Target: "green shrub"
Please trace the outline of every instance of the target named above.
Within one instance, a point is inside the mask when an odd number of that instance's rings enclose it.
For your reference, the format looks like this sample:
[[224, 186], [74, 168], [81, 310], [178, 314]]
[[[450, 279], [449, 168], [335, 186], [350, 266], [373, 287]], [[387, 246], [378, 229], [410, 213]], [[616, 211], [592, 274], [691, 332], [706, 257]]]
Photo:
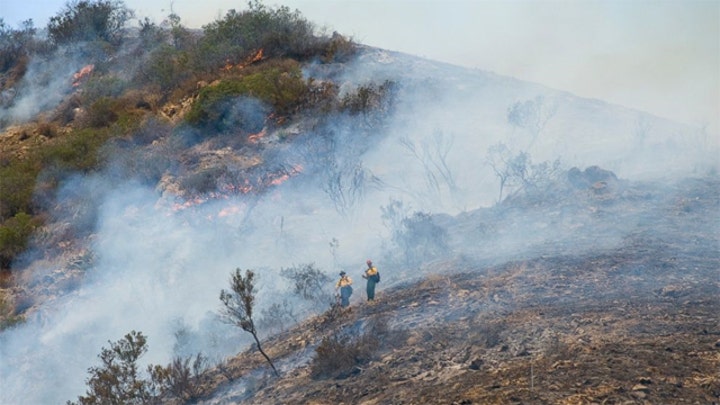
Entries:
[[93, 76], [82, 86], [81, 101], [83, 105], [90, 105], [104, 98], [115, 98], [120, 96], [127, 86], [127, 83], [122, 79], [114, 75], [108, 74], [110, 75], [101, 75]]
[[238, 12], [234, 9], [227, 12], [225, 16], [203, 27], [203, 36], [199, 41], [197, 53], [194, 58], [196, 68], [205, 71], [217, 69], [227, 63], [238, 64], [262, 48], [266, 57], [291, 57], [299, 59], [305, 59], [322, 53], [327, 40], [315, 36], [313, 25], [301, 16], [300, 11], [292, 11], [287, 7], [269, 8], [255, 0], [248, 3], [248, 10]]
[[15, 215], [21, 211], [31, 212], [31, 206], [35, 182], [37, 176], [41, 167], [38, 163], [28, 159], [14, 159], [6, 163], [6, 165], [0, 166], [0, 221], [3, 221]]
[[41, 158], [45, 167], [53, 167], [70, 171], [78, 170], [81, 171], [87, 171], [97, 167], [99, 162], [98, 157], [99, 148], [108, 140], [107, 130], [100, 130], [92, 128], [86, 128], [73, 131], [64, 137], [57, 139], [58, 141], [44, 148], [41, 152]]
[[16, 30], [8, 27], [2, 18], [0, 18], [0, 73], [4, 73], [21, 63], [30, 54], [35, 50], [37, 40], [35, 38], [36, 30], [33, 24], [32, 20], [27, 20], [22, 23], [22, 29]]
[[381, 84], [377, 85], [372, 83], [358, 87], [355, 91], [347, 93], [341, 100], [341, 110], [350, 113], [351, 115], [375, 113], [387, 114], [392, 103], [396, 87], [395, 82], [387, 80]]
[[324, 63], [341, 62], [347, 62], [357, 51], [357, 47], [354, 42], [335, 32], [329, 41], [325, 44], [321, 59]]
[[82, 0], [67, 3], [64, 9], [50, 19], [47, 28], [49, 38], [57, 45], [64, 45], [82, 41], [100, 41], [117, 44], [123, 39], [125, 23], [133, 17], [133, 12], [126, 7], [122, 0]]
[[15, 307], [13, 301], [13, 297], [4, 290], [0, 290], [0, 331], [11, 327], [20, 323], [25, 319], [21, 316], [15, 315]]
[[87, 114], [82, 121], [85, 126], [92, 128], [100, 128], [109, 126], [119, 118], [118, 111], [121, 107], [119, 102], [115, 99], [107, 97], [102, 97], [87, 108]]
[[183, 50], [179, 50], [168, 44], [164, 44], [153, 50], [148, 57], [140, 66], [134, 80], [137, 84], [144, 85], [153, 85], [159, 87], [161, 91], [166, 92], [171, 90], [186, 80], [191, 77], [192, 73], [189, 68], [188, 60], [189, 60], [188, 52]]
[[35, 219], [31, 216], [23, 212], [19, 212], [11, 218], [3, 222], [0, 226], [0, 266], [8, 269], [10, 264], [15, 257], [26, 249], [28, 240], [39, 223], [39, 220]]
[[270, 105], [278, 115], [285, 116], [293, 113], [304, 102], [308, 89], [308, 85], [303, 79], [299, 67], [296, 63], [287, 70], [278, 67], [271, 67], [242, 77], [223, 80], [217, 84], [203, 88], [186, 116], [186, 121], [193, 125], [224, 131], [243, 123], [243, 117], [248, 112], [241, 111], [237, 114], [233, 114], [232, 108], [232, 102], [242, 97], [257, 99]]

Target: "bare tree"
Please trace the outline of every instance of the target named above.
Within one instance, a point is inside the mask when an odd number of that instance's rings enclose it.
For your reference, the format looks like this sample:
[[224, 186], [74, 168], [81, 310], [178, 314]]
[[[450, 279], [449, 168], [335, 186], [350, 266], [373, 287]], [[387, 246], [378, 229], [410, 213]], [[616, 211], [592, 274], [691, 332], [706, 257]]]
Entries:
[[561, 164], [559, 158], [551, 162], [549, 161], [533, 164], [529, 153], [522, 151], [514, 154], [506, 145], [499, 143], [488, 148], [487, 161], [490, 166], [499, 180], [500, 184], [498, 203], [502, 202], [504, 190], [509, 187], [514, 187], [513, 195], [523, 190], [537, 189], [543, 186], [556, 177], [560, 169]]
[[270, 365], [277, 377], [280, 376], [272, 361], [262, 348], [257, 332], [253, 318], [253, 314], [255, 295], [254, 272], [250, 270], [246, 270], [244, 278], [241, 271], [238, 267], [231, 275], [230, 283], [232, 292], [221, 290], [220, 299], [224, 306], [221, 311], [221, 317], [225, 322], [239, 327], [252, 335], [257, 345], [258, 350], [265, 358]]
[[333, 303], [333, 294], [326, 291], [326, 287], [331, 282], [331, 278], [326, 273], [315, 267], [314, 263], [301, 265], [281, 269], [281, 276], [291, 281], [293, 285], [293, 293], [303, 299], [312, 302], [319, 307]]
[[507, 113], [507, 119], [508, 123], [515, 127], [522, 128], [528, 131], [531, 136], [531, 140], [528, 146], [528, 149], [532, 147], [550, 119], [555, 115], [558, 109], [557, 103], [542, 96], [537, 96], [535, 98], [523, 101], [517, 101], [508, 108]]
[[412, 156], [420, 162], [424, 170], [426, 187], [431, 194], [439, 196], [442, 195], [442, 187], [445, 186], [452, 192], [457, 191], [457, 186], [453, 174], [448, 165], [448, 154], [452, 148], [454, 140], [453, 136], [446, 136], [440, 131], [436, 131], [430, 139], [423, 142], [419, 146], [408, 137], [401, 137], [400, 143]]

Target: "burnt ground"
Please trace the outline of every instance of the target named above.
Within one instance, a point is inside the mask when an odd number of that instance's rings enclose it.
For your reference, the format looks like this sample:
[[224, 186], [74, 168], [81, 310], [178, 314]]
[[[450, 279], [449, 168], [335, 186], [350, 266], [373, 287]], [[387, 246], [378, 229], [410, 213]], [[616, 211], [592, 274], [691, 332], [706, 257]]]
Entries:
[[[488, 266], [465, 260], [438, 262], [433, 267], [440, 274], [430, 274], [419, 280], [381, 289], [377, 303], [356, 305], [336, 319], [327, 314], [311, 319], [290, 331], [268, 339], [263, 346], [281, 371], [281, 377], [271, 377], [256, 350], [250, 349], [227, 362], [225, 368], [208, 371], [201, 403], [304, 404], [506, 404], [519, 403], [542, 404], [720, 404], [720, 247], [718, 229], [720, 182], [714, 178], [689, 181], [675, 186], [652, 205], [647, 198], [617, 201], [613, 209], [643, 220], [614, 248], [585, 249], [582, 254], [567, 254], [561, 243], [554, 254]], [[359, 362], [349, 372], [320, 377], [311, 375], [316, 349], [324, 336], [360, 334], [372, 319], [384, 319], [388, 325], [369, 361]], [[620, 215], [614, 221], [625, 221]]]

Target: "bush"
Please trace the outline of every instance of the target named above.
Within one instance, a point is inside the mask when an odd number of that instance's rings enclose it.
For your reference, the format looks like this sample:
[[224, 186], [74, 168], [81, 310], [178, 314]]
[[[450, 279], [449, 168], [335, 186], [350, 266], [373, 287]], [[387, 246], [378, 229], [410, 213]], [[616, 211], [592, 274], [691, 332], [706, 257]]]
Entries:
[[7, 26], [2, 18], [0, 18], [0, 73], [4, 73], [17, 66], [25, 60], [36, 48], [35, 30], [32, 19], [22, 22], [22, 28], [18, 30], [12, 29]]
[[108, 131], [91, 128], [76, 130], [61, 138], [57, 138], [57, 142], [47, 146], [40, 153], [43, 164], [47, 167], [54, 167], [63, 171], [88, 171], [97, 167], [100, 163], [99, 156], [99, 150], [109, 138]]
[[354, 333], [347, 331], [343, 334], [334, 334], [323, 339], [316, 349], [316, 354], [311, 363], [311, 377], [315, 379], [330, 378], [346, 378], [359, 371], [358, 366], [369, 362], [382, 350], [398, 346], [402, 344], [405, 338], [405, 332], [390, 330], [385, 319], [374, 318], [365, 323], [363, 333]]
[[83, 0], [67, 3], [62, 11], [51, 18], [47, 26], [48, 36], [55, 45], [66, 45], [81, 41], [101, 41], [115, 44], [119, 44], [123, 38], [125, 24], [133, 16], [133, 12], [127, 8], [121, 0]]
[[207, 369], [208, 361], [202, 354], [198, 353], [196, 356], [183, 358], [179, 357], [175, 357], [171, 363], [165, 367], [159, 366], [153, 366], [149, 367], [152, 382], [160, 390], [160, 395], [169, 396], [182, 400], [184, 402], [191, 402], [198, 398], [202, 393], [201, 375]]
[[82, 121], [85, 126], [92, 128], [100, 128], [109, 126], [119, 118], [118, 111], [120, 108], [118, 101], [112, 98], [103, 97], [92, 104], [87, 110], [87, 114]]
[[27, 245], [27, 241], [32, 234], [34, 230], [39, 224], [39, 220], [35, 219], [31, 216], [23, 212], [19, 212], [11, 218], [3, 222], [0, 226], [0, 266], [7, 269], [14, 257], [24, 251]]
[[89, 78], [89, 80], [82, 85], [81, 102], [84, 105], [90, 105], [104, 98], [116, 98], [120, 96], [127, 86], [126, 82], [120, 78], [114, 75], [97, 75]]
[[195, 59], [195, 67], [200, 70], [211, 71], [229, 63], [235, 65], [245, 60], [252, 54], [262, 49], [266, 57], [289, 57], [304, 59], [322, 53], [326, 40], [315, 37], [313, 25], [302, 17], [298, 11], [291, 12], [288, 7], [268, 8], [256, 0], [249, 2], [247, 11], [238, 12], [234, 9], [227, 12], [225, 16], [203, 27], [204, 34], [198, 45], [198, 49]]
[[322, 55], [321, 60], [326, 63], [339, 62], [347, 62], [357, 51], [357, 47], [352, 41], [335, 32], [331, 38], [326, 44]]
[[157, 86], [161, 91], [166, 92], [173, 89], [191, 77], [191, 73], [188, 66], [188, 52], [179, 50], [168, 44], [164, 44], [153, 50], [147, 58], [141, 65], [134, 79], [137, 84], [145, 84]]
[[263, 327], [269, 330], [284, 331], [289, 324], [297, 322], [297, 318], [294, 312], [294, 308], [287, 300], [283, 300], [281, 304], [276, 302], [272, 304], [269, 308], [261, 310], [262, 317], [259, 322]]
[[13, 304], [13, 300], [11, 295], [6, 293], [5, 290], [0, 290], [0, 331], [5, 329], [10, 328], [24, 321], [24, 317], [15, 315], [15, 309]]
[[78, 403], [67, 401], [68, 405], [80, 404], [85, 405], [165, 403], [161, 399], [168, 398], [175, 398], [184, 402], [194, 400], [202, 393], [200, 381], [201, 375], [207, 368], [207, 359], [200, 354], [185, 358], [176, 357], [168, 366], [148, 365], [146, 373], [141, 373], [137, 364], [138, 359], [148, 351], [147, 338], [140, 332], [132, 331], [116, 342], [110, 342], [110, 349], [103, 347], [98, 357], [101, 359], [101, 366], [89, 368], [90, 377], [86, 381], [88, 389], [85, 395], [78, 397]]
[[[254, 98], [271, 105], [276, 113], [282, 116], [292, 114], [304, 101], [308, 88], [297, 63], [291, 63], [289, 69], [285, 70], [278, 67], [272, 67], [240, 78], [226, 79], [215, 85], [205, 87], [201, 90], [197, 99], [186, 116], [186, 120], [193, 125], [216, 130], [221, 132], [240, 125], [251, 132], [257, 132], [257, 118], [251, 118], [260, 108], [244, 108], [249, 105], [243, 101], [249, 97]], [[240, 110], [234, 110], [233, 106], [240, 103]]]
[[28, 159], [12, 159], [4, 165], [0, 166], [0, 223], [22, 211], [33, 212], [31, 207], [36, 178], [40, 171], [41, 167], [39, 162]]
[[431, 214], [417, 211], [411, 214], [411, 208], [399, 200], [391, 200], [387, 206], [381, 207], [383, 222], [390, 232], [392, 244], [408, 266], [414, 266], [426, 261], [436, 259], [448, 253], [450, 249], [448, 244], [449, 236], [446, 229], [436, 224]]
[[375, 113], [387, 114], [392, 103], [396, 85], [394, 82], [387, 80], [380, 85], [372, 84], [360, 86], [355, 91], [347, 93], [341, 100], [341, 110], [348, 112], [352, 115]]
[[312, 302], [320, 306], [330, 305], [333, 301], [332, 294], [326, 291], [327, 286], [332, 282], [331, 278], [325, 273], [316, 268], [313, 262], [309, 264], [281, 269], [281, 276], [289, 280], [293, 283], [293, 293], [298, 296], [304, 299]]
[[124, 404], [147, 403], [151, 397], [151, 387], [148, 381], [142, 379], [138, 371], [137, 360], [147, 352], [147, 338], [140, 332], [133, 331], [117, 342], [109, 342], [111, 346], [109, 349], [103, 347], [99, 356], [102, 366], [91, 367], [88, 371], [91, 375], [86, 382], [88, 386], [87, 395], [78, 397], [78, 403], [83, 405], [98, 404]]

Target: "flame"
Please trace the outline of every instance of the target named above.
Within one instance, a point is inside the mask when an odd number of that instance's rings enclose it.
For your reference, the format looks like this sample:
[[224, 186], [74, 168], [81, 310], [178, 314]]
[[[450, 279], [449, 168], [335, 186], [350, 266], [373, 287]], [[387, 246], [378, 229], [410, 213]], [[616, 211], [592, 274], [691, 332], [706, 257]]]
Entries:
[[[169, 213], [175, 213], [200, 206], [211, 201], [223, 199], [229, 200], [232, 196], [264, 193], [273, 187], [279, 186], [291, 178], [299, 174], [303, 171], [303, 166], [298, 164], [289, 168], [284, 168], [274, 172], [267, 172], [254, 178], [248, 177], [237, 183], [229, 183], [221, 185], [218, 191], [211, 192], [185, 199], [179, 199], [169, 204]], [[207, 219], [221, 218], [238, 214], [244, 210], [244, 204], [223, 207], [216, 215], [209, 215]]]
[[262, 138], [266, 135], [266, 130], [264, 127], [261, 131], [255, 134], [252, 134], [248, 136], [247, 141], [252, 144], [256, 144]]
[[261, 48], [241, 62], [237, 64], [233, 65], [230, 59], [226, 59], [226, 64], [220, 69], [226, 72], [230, 72], [234, 69], [240, 70], [250, 65], [260, 61], [264, 59], [264, 50]]
[[73, 75], [73, 81], [72, 85], [73, 87], [77, 87], [79, 86], [81, 81], [92, 73], [94, 69], [94, 64], [89, 64], [80, 69], [79, 71], [74, 74]]

